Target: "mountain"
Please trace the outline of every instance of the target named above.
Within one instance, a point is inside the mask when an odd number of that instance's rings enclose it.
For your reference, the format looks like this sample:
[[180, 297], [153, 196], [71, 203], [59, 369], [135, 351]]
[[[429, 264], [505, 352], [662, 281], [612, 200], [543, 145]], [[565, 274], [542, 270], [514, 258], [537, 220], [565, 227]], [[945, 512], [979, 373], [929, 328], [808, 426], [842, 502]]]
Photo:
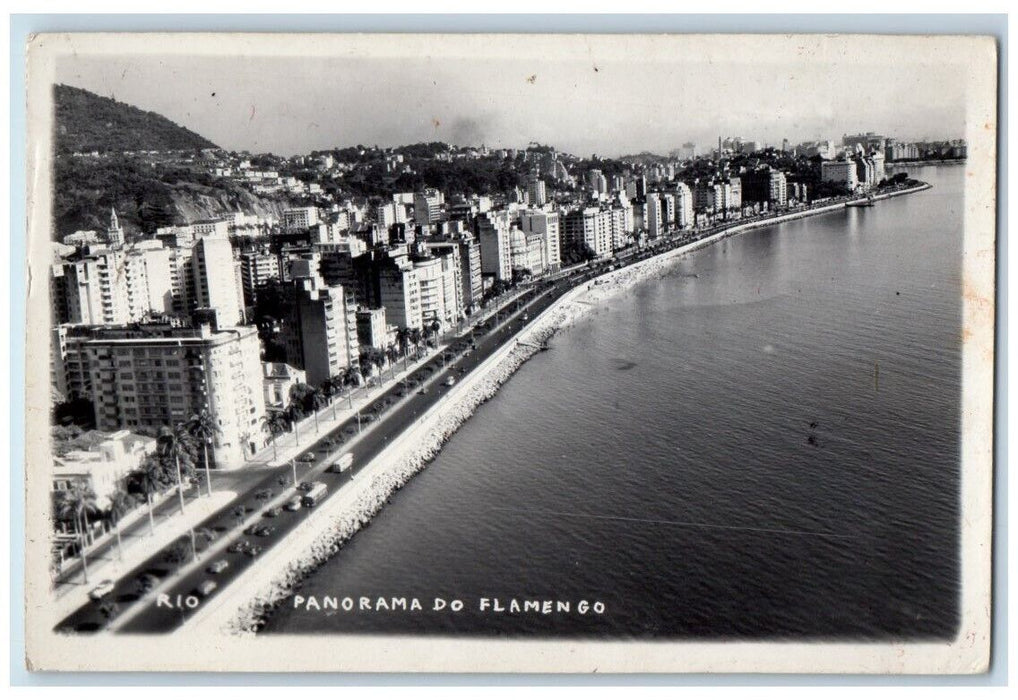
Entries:
[[[184, 224], [238, 212], [277, 216], [292, 203], [286, 196], [256, 196], [236, 182], [212, 176], [203, 164], [206, 155], [195, 151], [218, 148], [211, 141], [156, 114], [70, 86], [55, 85], [55, 143], [52, 236], [55, 241], [72, 232], [85, 229], [105, 230], [111, 206], [116, 209], [128, 238], [145, 237], [161, 226]], [[99, 157], [73, 155], [99, 151]], [[190, 153], [167, 155], [166, 151], [184, 151]], [[159, 151], [159, 156], [144, 152]]]
[[214, 143], [156, 113], [148, 112], [110, 98], [103, 97], [79, 88], [58, 84], [54, 88], [55, 116], [55, 147], [57, 155], [84, 152], [116, 153], [127, 151], [157, 151], [217, 148]]

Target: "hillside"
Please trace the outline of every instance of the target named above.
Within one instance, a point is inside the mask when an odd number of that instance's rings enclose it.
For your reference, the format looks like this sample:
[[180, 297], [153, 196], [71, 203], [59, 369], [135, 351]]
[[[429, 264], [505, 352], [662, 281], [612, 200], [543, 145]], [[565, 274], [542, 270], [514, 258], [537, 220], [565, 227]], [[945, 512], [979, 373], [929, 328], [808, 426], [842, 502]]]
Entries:
[[57, 158], [54, 169], [53, 238], [58, 240], [69, 233], [83, 229], [104, 230], [108, 223], [108, 211], [114, 206], [127, 235], [133, 238], [151, 234], [157, 227], [188, 223], [240, 211], [263, 216], [271, 214], [278, 217], [289, 204], [287, 199], [255, 196], [237, 184], [187, 169], [169, 170], [157, 167], [139, 158], [117, 156], [107, 159]]
[[[114, 206], [129, 238], [143, 237], [161, 226], [182, 224], [240, 211], [260, 215], [278, 215], [290, 203], [286, 197], [257, 197], [237, 184], [211, 175], [198, 165], [175, 165], [165, 158], [140, 155], [142, 151], [189, 151], [217, 147], [213, 143], [159, 115], [73, 87], [58, 85], [54, 87], [56, 140], [54, 170], [52, 237], [56, 240], [77, 230], [87, 229], [104, 230], [108, 222], [108, 211]], [[100, 157], [76, 157], [73, 153], [88, 153], [99, 151]]]
[[148, 150], [160, 151], [217, 148], [212, 142], [156, 113], [146, 111], [78, 88], [59, 84], [54, 86], [55, 120], [55, 149], [57, 154], [97, 151], [101, 153]]

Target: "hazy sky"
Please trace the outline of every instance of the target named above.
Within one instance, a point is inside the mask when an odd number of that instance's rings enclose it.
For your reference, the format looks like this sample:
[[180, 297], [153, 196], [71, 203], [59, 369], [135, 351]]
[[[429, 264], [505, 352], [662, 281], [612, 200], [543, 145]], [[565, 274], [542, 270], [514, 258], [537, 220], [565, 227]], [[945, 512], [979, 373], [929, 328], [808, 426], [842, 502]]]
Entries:
[[161, 114], [228, 149], [291, 155], [317, 149], [357, 144], [389, 146], [432, 140], [517, 148], [535, 140], [580, 155], [617, 155], [644, 150], [664, 152], [691, 140], [705, 150], [721, 135], [773, 143], [823, 138], [839, 139], [844, 132], [875, 131], [902, 138], [958, 138], [964, 136], [965, 88], [961, 70], [899, 55], [845, 56], [845, 52], [803, 56], [724, 51], [643, 58], [585, 55], [553, 58], [521, 52], [494, 58], [450, 56], [364, 57], [339, 56], [287, 57], [144, 55], [68, 55], [57, 62], [56, 79]]

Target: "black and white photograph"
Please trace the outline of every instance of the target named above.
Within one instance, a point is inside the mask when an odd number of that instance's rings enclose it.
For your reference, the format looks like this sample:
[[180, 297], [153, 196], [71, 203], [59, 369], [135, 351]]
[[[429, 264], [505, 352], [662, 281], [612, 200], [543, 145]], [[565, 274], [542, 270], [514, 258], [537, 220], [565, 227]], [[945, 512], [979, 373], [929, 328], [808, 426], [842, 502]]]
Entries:
[[28, 266], [26, 404], [26, 646], [30, 668], [60, 671], [275, 671], [984, 673], [990, 657], [996, 230], [997, 46], [993, 37], [936, 35], [224, 34], [36, 34], [28, 44]]

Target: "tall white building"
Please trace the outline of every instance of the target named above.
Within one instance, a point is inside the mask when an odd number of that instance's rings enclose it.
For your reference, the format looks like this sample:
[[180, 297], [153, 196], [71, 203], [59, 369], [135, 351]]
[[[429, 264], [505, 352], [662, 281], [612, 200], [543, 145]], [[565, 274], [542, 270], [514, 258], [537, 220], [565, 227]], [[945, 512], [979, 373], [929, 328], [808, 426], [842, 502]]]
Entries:
[[842, 161], [825, 161], [821, 163], [821, 180], [827, 182], [834, 182], [843, 185], [852, 191], [859, 185], [856, 164], [850, 160]]
[[292, 280], [291, 315], [283, 321], [283, 331], [287, 355], [287, 363], [305, 371], [308, 384], [318, 386], [341, 371], [359, 365], [359, 344], [357, 333], [356, 304], [352, 293], [339, 286], [327, 286], [317, 273]]
[[458, 257], [443, 255], [418, 258], [412, 261], [419, 287], [421, 317], [423, 325], [428, 326], [436, 321], [440, 324], [443, 331], [453, 327], [461, 316], [457, 301], [459, 288], [457, 276]]
[[693, 225], [694, 218], [693, 196], [688, 184], [679, 182], [675, 193], [676, 211], [675, 220], [678, 227], [683, 228]]
[[595, 207], [589, 207], [568, 212], [562, 219], [562, 240], [566, 248], [577, 251], [589, 250], [598, 257], [606, 257], [612, 254], [611, 220], [608, 212]]
[[243, 296], [239, 265], [235, 265], [232, 245], [227, 237], [203, 237], [195, 244], [192, 267], [194, 277], [195, 307], [213, 309], [216, 313], [220, 328], [242, 324], [243, 314]]
[[379, 305], [385, 308], [387, 322], [399, 328], [410, 329], [419, 329], [423, 328], [420, 288], [417, 271], [405, 255], [388, 260], [377, 272], [378, 294]]
[[441, 206], [443, 202], [442, 193], [434, 189], [427, 189], [422, 192], [414, 193], [414, 221], [419, 224], [432, 224], [437, 222], [441, 217]]
[[536, 177], [531, 177], [528, 182], [527, 191], [529, 205], [537, 207], [543, 206], [547, 201], [546, 186], [544, 181]]
[[244, 299], [245, 305], [252, 306], [256, 303], [259, 289], [266, 284], [280, 279], [281, 273], [278, 256], [266, 250], [261, 251], [249, 251], [241, 254], [240, 258]]
[[482, 273], [507, 282], [512, 280], [511, 244], [511, 236], [512, 224], [507, 212], [489, 212], [477, 217], [478, 237], [480, 248]]
[[54, 321], [58, 323], [105, 324], [125, 323], [143, 319], [151, 312], [161, 313], [173, 311], [172, 282], [170, 272], [171, 252], [163, 248], [160, 241], [145, 241], [128, 247], [91, 247], [86, 255], [54, 264], [51, 268], [51, 283]]
[[650, 238], [656, 238], [662, 235], [664, 224], [664, 215], [660, 199], [658, 193], [648, 193], [646, 197], [646, 204], [645, 227]]
[[557, 212], [549, 212], [537, 210], [521, 211], [520, 220], [521, 227], [524, 233], [539, 233], [545, 242], [547, 267], [552, 270], [557, 270], [561, 264], [561, 259], [559, 215]]

